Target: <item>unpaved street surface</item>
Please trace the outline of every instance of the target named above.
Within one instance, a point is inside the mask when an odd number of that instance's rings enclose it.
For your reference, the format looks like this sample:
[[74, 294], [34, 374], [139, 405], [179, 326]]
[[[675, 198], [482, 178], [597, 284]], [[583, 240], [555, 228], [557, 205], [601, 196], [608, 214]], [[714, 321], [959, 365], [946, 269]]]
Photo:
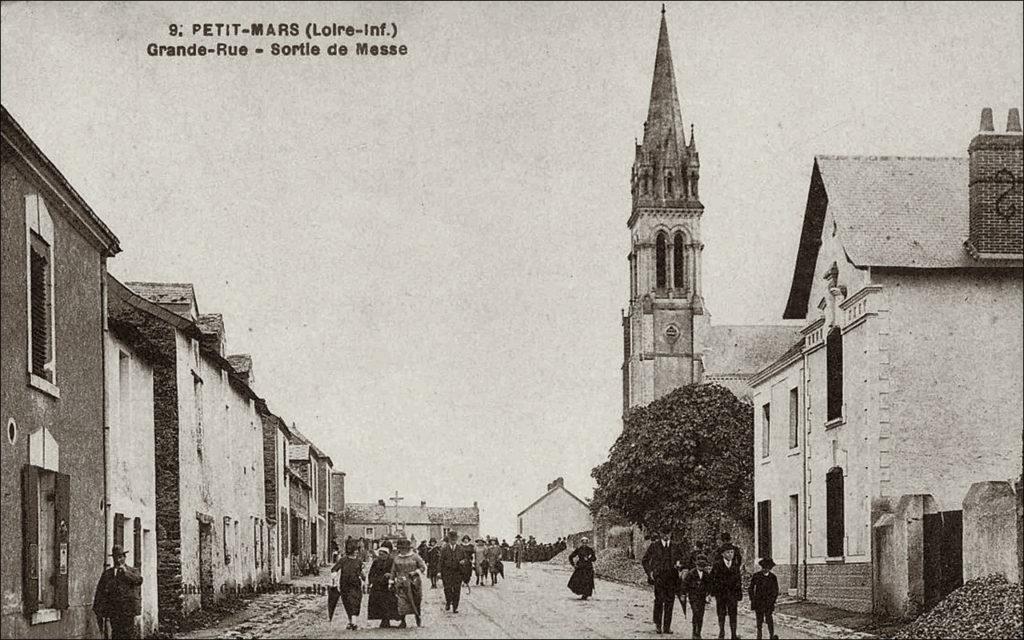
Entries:
[[[340, 603], [333, 622], [326, 620], [326, 595], [278, 593], [262, 596], [250, 605], [248, 620], [230, 621], [220, 627], [180, 636], [186, 638], [573, 638], [643, 638], [656, 636], [651, 616], [652, 593], [637, 587], [599, 580], [593, 598], [584, 602], [575, 597], [565, 586], [569, 576], [567, 569], [557, 565], [529, 564], [518, 570], [509, 562], [506, 569], [507, 579], [494, 587], [473, 587], [470, 594], [463, 590], [459, 614], [444, 612], [443, 589], [426, 589], [423, 602], [424, 626], [416, 629], [412, 616], [408, 616], [409, 629], [380, 629], [365, 619], [366, 596], [358, 631], [345, 630], [346, 618]], [[677, 604], [673, 629], [675, 637], [690, 638], [691, 618], [681, 617]], [[717, 638], [717, 621], [712, 603], [705, 614], [704, 638]], [[777, 627], [776, 633], [783, 638], [822, 638], [826, 636], [786, 627]], [[753, 618], [741, 611], [739, 635], [744, 638], [756, 638]], [[296, 584], [311, 584], [307, 578]]]

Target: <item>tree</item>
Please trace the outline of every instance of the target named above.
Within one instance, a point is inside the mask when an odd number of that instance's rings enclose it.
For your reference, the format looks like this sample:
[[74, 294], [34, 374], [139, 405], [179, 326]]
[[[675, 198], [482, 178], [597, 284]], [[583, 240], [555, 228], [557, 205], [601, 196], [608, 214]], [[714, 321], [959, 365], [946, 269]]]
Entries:
[[626, 416], [623, 431], [610, 450], [608, 460], [591, 471], [597, 485], [591, 505], [593, 514], [615, 510], [633, 523], [650, 530], [666, 525], [685, 530], [690, 539], [712, 540], [724, 520], [752, 527], [753, 481], [753, 408], [724, 387], [714, 384], [691, 384], [677, 389], [647, 406], [633, 409]]

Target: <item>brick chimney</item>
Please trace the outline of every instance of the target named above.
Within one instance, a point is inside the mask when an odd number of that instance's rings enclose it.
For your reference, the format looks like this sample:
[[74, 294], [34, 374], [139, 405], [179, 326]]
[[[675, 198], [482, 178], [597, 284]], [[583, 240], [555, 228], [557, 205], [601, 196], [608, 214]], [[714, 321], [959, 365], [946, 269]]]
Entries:
[[427, 504], [425, 500], [421, 500], [420, 503], [420, 507], [422, 508], [426, 508]]
[[1024, 255], [1024, 235], [1022, 189], [1024, 178], [1024, 145], [1019, 110], [1015, 108], [1009, 109], [1005, 133], [995, 132], [992, 110], [986, 107], [982, 112], [980, 130], [969, 144], [969, 240], [964, 244], [969, 253], [977, 260], [991, 259], [1020, 260]]
[[553, 489], [557, 487], [564, 487], [564, 480], [561, 476], [547, 485], [547, 491], [551, 491]]

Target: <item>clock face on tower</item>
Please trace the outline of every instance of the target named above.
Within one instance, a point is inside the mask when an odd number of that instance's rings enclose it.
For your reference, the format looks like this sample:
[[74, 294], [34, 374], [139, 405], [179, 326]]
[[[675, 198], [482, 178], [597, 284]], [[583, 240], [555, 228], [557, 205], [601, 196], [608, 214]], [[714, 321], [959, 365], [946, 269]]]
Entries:
[[669, 342], [673, 343], [678, 339], [680, 335], [680, 331], [677, 326], [673, 325], [668, 326], [665, 331], [665, 335]]

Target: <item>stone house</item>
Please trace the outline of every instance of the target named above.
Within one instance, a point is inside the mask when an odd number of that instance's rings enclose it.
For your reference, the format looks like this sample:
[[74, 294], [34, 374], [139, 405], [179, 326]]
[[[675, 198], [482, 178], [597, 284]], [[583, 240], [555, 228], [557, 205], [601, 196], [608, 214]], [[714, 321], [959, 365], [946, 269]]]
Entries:
[[267, 531], [264, 490], [262, 422], [254, 409], [258, 398], [226, 358], [223, 319], [215, 314], [200, 315], [191, 284], [130, 282], [125, 285], [139, 297], [151, 303], [148, 309], [111, 307], [111, 315], [141, 332], [166, 357], [166, 363], [154, 365], [154, 378], [158, 584], [160, 621], [173, 623], [200, 607], [208, 606], [233, 589], [252, 585], [271, 578], [267, 558]]
[[290, 430], [290, 443], [295, 446], [296, 456], [291, 458], [292, 466], [310, 488], [309, 517], [309, 551], [320, 564], [327, 564], [331, 557], [331, 538], [329, 534], [331, 491], [330, 477], [333, 470], [333, 461], [293, 424]]
[[3, 436], [0, 440], [0, 489], [5, 501], [0, 516], [3, 543], [0, 547], [2, 605], [0, 621], [4, 637], [92, 637], [100, 633], [92, 611], [93, 593], [110, 547], [104, 522], [104, 346], [106, 261], [121, 251], [117, 238], [4, 107], [0, 109], [2, 144], [0, 179], [0, 343], [0, 401]]
[[312, 499], [312, 487], [296, 467], [294, 460], [308, 460], [309, 453], [302, 454], [300, 450], [309, 445], [288, 445], [289, 464], [287, 468], [289, 487], [289, 522], [288, 526], [289, 538], [285, 552], [289, 554], [291, 576], [302, 575], [302, 570], [313, 556], [311, 544], [314, 521], [311, 517], [311, 507], [314, 503]]
[[[108, 538], [125, 550], [128, 562], [139, 570], [144, 580], [141, 589], [141, 615], [137, 620], [137, 635], [146, 638], [156, 631], [158, 622], [157, 576], [154, 399], [154, 363], [169, 364], [165, 355], [134, 326], [119, 319], [116, 312], [108, 319], [105, 366], [107, 443], [105, 463], [107, 470], [106, 493], [106, 521]], [[107, 275], [107, 301], [115, 307], [133, 307], [144, 314], [153, 304], [138, 297], [112, 276]]]
[[378, 539], [388, 536], [403, 535], [418, 542], [432, 538], [440, 540], [451, 530], [456, 530], [460, 537], [467, 534], [474, 540], [480, 537], [479, 518], [479, 509], [476, 502], [470, 507], [430, 507], [422, 500], [419, 506], [386, 506], [382, 499], [375, 504], [365, 503], [346, 503], [345, 509], [343, 537]]
[[1022, 462], [1022, 283], [1022, 135], [1016, 109], [1011, 111], [1006, 133], [996, 134], [986, 110], [981, 131], [970, 143], [967, 158], [848, 157], [818, 156], [813, 163], [804, 223], [785, 317], [803, 320], [803, 337], [754, 377], [755, 513], [758, 556], [773, 555], [782, 585], [809, 599], [848, 609], [896, 615], [912, 614], [961, 583], [961, 506], [972, 483], [1018, 477]]
[[560, 477], [547, 485], [547, 491], [517, 515], [517, 533], [525, 537], [533, 536], [538, 542], [552, 542], [559, 538], [593, 529], [593, 522], [589, 505], [565, 488], [563, 478]]
[[263, 443], [265, 512], [268, 525], [268, 560], [272, 582], [287, 581], [291, 579], [291, 560], [289, 551], [290, 491], [288, 449], [291, 433], [285, 421], [271, 412], [264, 401], [257, 401], [256, 406], [262, 423]]

